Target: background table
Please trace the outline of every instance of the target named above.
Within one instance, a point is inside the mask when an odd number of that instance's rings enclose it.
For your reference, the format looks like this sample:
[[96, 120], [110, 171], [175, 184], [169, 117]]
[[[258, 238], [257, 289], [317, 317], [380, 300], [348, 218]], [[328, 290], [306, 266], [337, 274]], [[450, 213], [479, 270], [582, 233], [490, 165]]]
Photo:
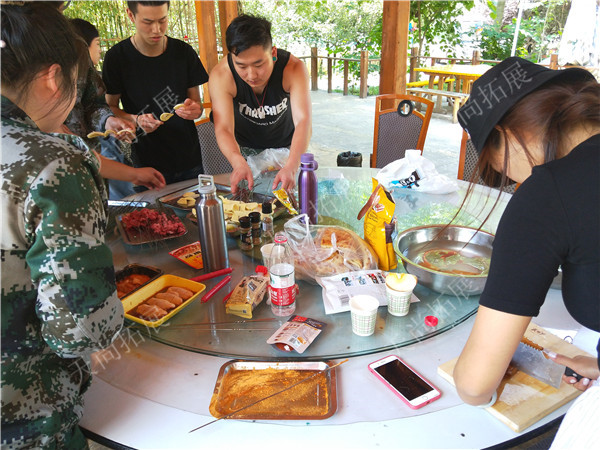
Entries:
[[[425, 74], [429, 76], [428, 89], [432, 90], [435, 86], [435, 81], [437, 78], [437, 89], [440, 93], [447, 92], [445, 88], [445, 83], [452, 79], [456, 80], [450, 83], [454, 87], [449, 90], [452, 92], [459, 92], [465, 94], [469, 94], [471, 89], [472, 83], [493, 66], [483, 64], [473, 65], [450, 64], [448, 65], [437, 65], [426, 67], [415, 68], [414, 70]], [[435, 111], [439, 112], [441, 109], [442, 96], [438, 94], [436, 102]]]

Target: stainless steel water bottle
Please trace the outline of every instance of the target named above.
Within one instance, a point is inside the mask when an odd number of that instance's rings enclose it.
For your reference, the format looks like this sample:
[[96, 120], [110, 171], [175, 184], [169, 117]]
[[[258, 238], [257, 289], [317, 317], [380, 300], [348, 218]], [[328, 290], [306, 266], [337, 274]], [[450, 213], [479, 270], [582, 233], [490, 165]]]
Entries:
[[228, 252], [226, 238], [226, 229], [222, 201], [216, 194], [216, 190], [213, 177], [209, 175], [198, 175], [199, 186], [198, 189], [200, 196], [199, 200], [196, 206], [200, 241], [204, 268], [206, 273], [229, 267]]

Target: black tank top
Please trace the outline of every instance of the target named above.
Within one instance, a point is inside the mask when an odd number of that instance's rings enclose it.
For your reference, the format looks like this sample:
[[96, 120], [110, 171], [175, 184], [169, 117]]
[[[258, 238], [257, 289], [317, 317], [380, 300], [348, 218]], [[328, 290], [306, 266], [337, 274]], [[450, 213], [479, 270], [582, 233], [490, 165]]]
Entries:
[[234, 98], [235, 138], [240, 146], [258, 149], [290, 147], [295, 127], [293, 122], [290, 101], [290, 94], [283, 89], [282, 82], [284, 69], [289, 60], [290, 53], [284, 50], [277, 49], [277, 60], [274, 65], [273, 71], [265, 88], [266, 90], [262, 107], [250, 86], [240, 78], [235, 69], [232, 61], [231, 54], [228, 54], [228, 63], [236, 84], [237, 93]]

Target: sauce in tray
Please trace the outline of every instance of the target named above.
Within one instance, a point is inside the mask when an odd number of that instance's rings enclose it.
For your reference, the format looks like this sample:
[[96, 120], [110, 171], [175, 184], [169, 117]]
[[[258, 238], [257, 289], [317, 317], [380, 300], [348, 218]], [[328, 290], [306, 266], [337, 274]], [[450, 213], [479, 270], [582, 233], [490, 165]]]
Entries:
[[434, 270], [450, 274], [461, 275], [480, 276], [487, 275], [489, 271], [490, 259], [489, 257], [470, 255], [464, 254], [457, 250], [443, 249], [436, 248], [424, 251], [417, 256], [414, 261], [421, 266]]
[[[231, 370], [223, 377], [219, 398], [218, 413], [224, 415], [231, 414], [255, 402], [259, 402], [240, 411], [231, 418], [238, 418], [260, 416], [268, 416], [273, 417], [285, 415], [300, 416], [314, 416], [325, 415], [330, 409], [328, 382], [327, 375], [321, 371], [267, 368], [258, 370]], [[299, 382], [300, 383], [283, 392], [272, 395]], [[313, 378], [300, 382], [300, 381], [312, 376]]]

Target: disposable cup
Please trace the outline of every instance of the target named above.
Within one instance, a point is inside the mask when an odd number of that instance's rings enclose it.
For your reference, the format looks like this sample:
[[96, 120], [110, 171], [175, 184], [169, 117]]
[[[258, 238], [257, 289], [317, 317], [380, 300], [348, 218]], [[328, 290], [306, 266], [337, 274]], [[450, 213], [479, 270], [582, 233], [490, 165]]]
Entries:
[[412, 294], [412, 290], [408, 291], [401, 291], [395, 290], [391, 288], [386, 284], [386, 293], [388, 305], [388, 313], [397, 316], [404, 316], [408, 314], [410, 305], [410, 302]]
[[357, 295], [352, 297], [349, 302], [351, 314], [352, 328], [353, 333], [360, 336], [369, 336], [374, 334], [377, 315], [377, 310], [379, 306], [379, 302], [375, 297], [368, 295]]
[[[261, 251], [263, 263], [266, 267], [270, 267], [269, 260], [270, 256], [271, 257], [276, 255], [271, 253], [273, 253], [273, 249], [275, 245], [274, 243], [268, 243], [270, 244], [266, 244], [261, 247]], [[281, 247], [277, 247], [280, 248], [281, 250]]]

